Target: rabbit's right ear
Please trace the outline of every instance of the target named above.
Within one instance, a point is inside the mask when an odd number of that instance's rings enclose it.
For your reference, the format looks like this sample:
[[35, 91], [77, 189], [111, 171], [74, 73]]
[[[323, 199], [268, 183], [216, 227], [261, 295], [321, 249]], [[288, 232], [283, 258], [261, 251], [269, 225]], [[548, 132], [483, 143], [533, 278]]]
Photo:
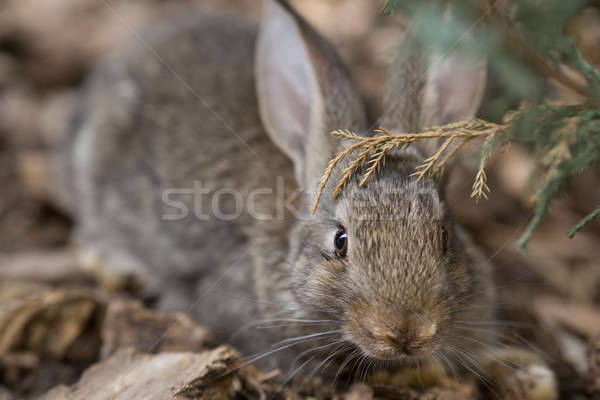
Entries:
[[310, 50], [298, 21], [285, 1], [265, 0], [263, 8], [263, 18], [257, 47], [255, 75], [261, 118], [271, 139], [294, 163], [296, 178], [299, 184], [305, 183], [305, 175], [306, 149], [310, 132], [318, 130], [322, 123], [324, 106], [316, 71], [311, 61]]

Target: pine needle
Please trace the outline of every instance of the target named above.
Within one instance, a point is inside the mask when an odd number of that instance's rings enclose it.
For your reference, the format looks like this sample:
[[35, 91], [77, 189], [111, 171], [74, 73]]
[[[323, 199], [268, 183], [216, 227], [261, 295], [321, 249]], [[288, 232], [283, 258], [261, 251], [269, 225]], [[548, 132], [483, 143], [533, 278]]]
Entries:
[[495, 134], [490, 134], [486, 139], [483, 145], [483, 154], [482, 154], [472, 189], [471, 197], [478, 201], [483, 198], [487, 200], [488, 198], [487, 194], [491, 190], [487, 184], [487, 176], [485, 171], [485, 167], [486, 167], [492, 152], [493, 147], [492, 145], [495, 138]]
[[449, 160], [455, 156], [458, 151], [462, 150], [465, 146], [472, 138], [465, 138], [461, 143], [455, 146], [454, 147], [451, 151], [446, 154], [444, 158], [440, 161], [432, 172], [432, 174], [436, 176], [441, 175], [441, 173], [443, 169], [449, 161]]
[[353, 173], [361, 167], [364, 166], [367, 159], [372, 150], [370, 147], [359, 154], [359, 155], [350, 165], [350, 166], [342, 170], [342, 178], [336, 187], [333, 194], [334, 197], [337, 197], [341, 191], [349, 181]]
[[[497, 124], [475, 118], [445, 125], [432, 127], [420, 133], [408, 133], [398, 134], [390, 132], [381, 126], [377, 131], [378, 135], [371, 137], [364, 137], [346, 130], [337, 130], [331, 133], [337, 138], [347, 140], [352, 143], [349, 147], [339, 153], [329, 162], [319, 183], [311, 212], [315, 213], [325, 187], [337, 165], [344, 159], [356, 151], [362, 149], [356, 158], [345, 168], [341, 172], [341, 177], [333, 191], [331, 197], [336, 198], [350, 181], [353, 175], [366, 164], [367, 168], [359, 183], [359, 187], [363, 186], [384, 166], [386, 157], [392, 151], [403, 148], [417, 141], [436, 138], [447, 138], [438, 151], [423, 162], [412, 175], [416, 176], [419, 180], [429, 176], [438, 175], [451, 158], [471, 139], [479, 137], [486, 137], [486, 143], [498, 133], [506, 131], [510, 124]], [[484, 169], [490, 154], [482, 158], [474, 186], [473, 197], [482, 197], [487, 198], [488, 187], [486, 183], [486, 177]], [[460, 141], [451, 151], [447, 151], [452, 143]]]
[[582, 219], [568, 232], [567, 236], [571, 239], [573, 238], [576, 233], [586, 225], [599, 216], [600, 216], [600, 206], [593, 211], [587, 215]]
[[365, 185], [369, 178], [377, 172], [378, 172], [381, 166], [382, 161], [386, 154], [386, 146], [382, 145], [379, 150], [372, 156], [369, 162], [369, 167], [363, 176], [358, 186], [361, 187]]
[[[349, 154], [360, 147], [362, 146], [362, 142], [358, 142], [351, 146], [345, 150], [337, 154], [333, 159], [329, 161], [328, 165], [319, 183], [317, 190], [317, 194], [313, 203], [312, 210], [313, 215], [316, 210], [318, 204], [324, 188], [332, 173], [337, 164]], [[337, 133], [344, 131], [336, 131], [332, 133], [335, 137]]]
[[487, 200], [488, 198], [487, 193], [491, 190], [487, 184], [487, 176], [485, 172], [485, 164], [482, 159], [479, 166], [472, 189], [471, 198], [475, 198], [477, 201], [483, 198]]
[[451, 136], [444, 142], [440, 148], [435, 154], [428, 158], [419, 166], [415, 172], [410, 175], [412, 176], [416, 176], [418, 180], [422, 180], [425, 176], [430, 175], [436, 164], [443, 154], [448, 148], [454, 139], [455, 138]]

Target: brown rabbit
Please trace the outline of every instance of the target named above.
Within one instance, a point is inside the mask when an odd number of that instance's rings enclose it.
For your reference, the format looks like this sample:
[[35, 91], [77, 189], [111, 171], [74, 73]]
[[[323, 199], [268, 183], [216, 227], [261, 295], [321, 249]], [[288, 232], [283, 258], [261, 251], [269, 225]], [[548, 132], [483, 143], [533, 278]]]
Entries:
[[[493, 293], [489, 265], [447, 211], [440, 183], [432, 180], [417, 181], [409, 175], [425, 156], [416, 147], [389, 155], [384, 169], [362, 189], [353, 180], [336, 200], [330, 198], [336, 176], [328, 184], [315, 216], [309, 210], [318, 182], [329, 159], [343, 146], [328, 133], [341, 128], [369, 135], [362, 103], [334, 49], [284, 1], [265, 0], [261, 27], [239, 17], [190, 15], [154, 28], [98, 66], [91, 79], [74, 124], [74, 142], [71, 157], [78, 222], [77, 238], [84, 261], [138, 276], [149, 293], [158, 295], [160, 308], [187, 311], [225, 340], [231, 335], [237, 348], [280, 367], [303, 366], [318, 360], [313, 372], [335, 363], [334, 372], [366, 360], [401, 364], [427, 360], [468, 367], [493, 339], [470, 327], [469, 322], [493, 319]], [[393, 69], [383, 122], [391, 129], [416, 130], [427, 124], [443, 123], [473, 115], [480, 101], [485, 78], [485, 65], [461, 63], [459, 55], [450, 55], [443, 64], [424, 68], [428, 61], [416, 54]]]

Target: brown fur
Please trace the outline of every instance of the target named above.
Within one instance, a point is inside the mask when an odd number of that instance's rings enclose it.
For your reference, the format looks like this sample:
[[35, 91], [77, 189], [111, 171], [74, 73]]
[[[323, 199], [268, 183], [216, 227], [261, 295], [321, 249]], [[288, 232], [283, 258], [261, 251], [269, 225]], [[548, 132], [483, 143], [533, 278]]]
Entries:
[[[272, 367], [292, 367], [293, 361], [316, 359], [340, 361], [339, 368], [365, 358], [403, 361], [465, 359], [463, 352], [475, 352], [492, 338], [457, 322], [491, 320], [493, 297], [489, 265], [448, 212], [439, 181], [418, 181], [409, 175], [424, 157], [417, 149], [402, 150], [387, 158], [385, 168], [362, 189], [353, 180], [336, 200], [330, 198], [333, 183], [327, 185], [316, 215], [308, 212], [319, 178], [329, 159], [343, 147], [328, 134], [333, 129], [350, 129], [368, 134], [361, 101], [332, 47], [285, 3], [267, 0], [262, 29], [241, 18], [228, 16], [187, 16], [154, 28], [142, 35], [156, 54], [135, 41], [101, 64], [91, 76], [74, 132], [75, 142], [67, 164], [72, 166], [78, 222], [77, 238], [84, 255], [122, 273], [135, 273], [149, 292], [160, 297], [159, 307], [187, 311], [225, 340], [233, 334], [233, 343], [247, 355], [263, 351]], [[246, 211], [233, 220], [188, 218], [167, 222], [160, 217], [169, 209], [160, 198], [165, 189], [191, 187], [196, 180], [213, 192], [224, 187], [233, 188], [247, 201], [255, 189], [277, 190], [278, 180], [284, 184], [283, 196], [263, 195], [256, 197], [255, 211], [278, 216], [270, 220], [255, 219]], [[390, 128], [419, 129], [427, 84], [415, 79], [424, 74], [418, 61], [396, 71], [387, 98], [389, 112], [384, 119]], [[341, 225], [349, 235], [347, 257], [336, 257], [333, 238]], [[294, 202], [299, 212], [278, 212], [282, 199], [301, 187], [306, 189]], [[280, 352], [268, 347], [281, 339], [319, 334], [297, 342], [280, 342]], [[265, 318], [281, 328], [257, 330], [252, 325]], [[235, 206], [224, 197], [219, 205], [228, 211]], [[194, 199], [182, 198], [181, 202], [192, 211]], [[465, 116], [477, 105], [467, 104]], [[446, 90], [442, 103], [452, 98]], [[199, 101], [192, 88], [207, 102]]]

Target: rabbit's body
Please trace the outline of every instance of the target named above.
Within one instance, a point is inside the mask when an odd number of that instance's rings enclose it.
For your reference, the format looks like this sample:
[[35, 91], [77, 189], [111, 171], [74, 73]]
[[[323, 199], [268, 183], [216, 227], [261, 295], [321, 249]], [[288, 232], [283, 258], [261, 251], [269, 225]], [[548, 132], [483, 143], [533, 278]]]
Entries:
[[[390, 317], [396, 308], [384, 305], [396, 300], [398, 307], [420, 309], [444, 296], [458, 298], [482, 293], [466, 305], [484, 304], [483, 310], [467, 311], [481, 319], [491, 316], [488, 264], [471, 258], [462, 239], [455, 241], [461, 267], [450, 294], [446, 276], [437, 272], [444, 255], [426, 244], [440, 230], [436, 218], [448, 218], [435, 181], [417, 182], [408, 176], [424, 158], [417, 150], [402, 151], [388, 158], [386, 169], [365, 188], [349, 187], [337, 202], [329, 199], [335, 181], [328, 184], [316, 216], [309, 216], [308, 207], [322, 171], [341, 146], [327, 133], [337, 127], [362, 132], [366, 125], [361, 103], [335, 53], [311, 28], [296, 20], [313, 58], [315, 76], [299, 83], [304, 91], [312, 79], [319, 81], [319, 132], [309, 137], [305, 157], [313, 160], [297, 160], [293, 148], [288, 150], [287, 137], [268, 132], [270, 122], [282, 131], [316, 110], [296, 104], [286, 105], [287, 95], [277, 92], [285, 83], [268, 81], [278, 71], [280, 59], [299, 57], [294, 50], [288, 56], [278, 43], [287, 32], [270, 35], [258, 43], [258, 25], [235, 16], [189, 16], [156, 27], [116, 53], [97, 68], [89, 83], [73, 147], [73, 164], [79, 225], [77, 237], [85, 260], [120, 273], [135, 273], [149, 293], [158, 295], [160, 308], [186, 311], [215, 331], [216, 336], [225, 340], [235, 333], [235, 344], [247, 355], [263, 351], [279, 339], [329, 331], [358, 343], [362, 338], [343, 333], [344, 310], [358, 300], [365, 303], [355, 311], [358, 319], [378, 315]], [[363, 264], [386, 248], [397, 249], [367, 268], [366, 264], [347, 276], [338, 276], [338, 267], [312, 265], [314, 256], [327, 263], [336, 263], [321, 249], [336, 225], [330, 215], [346, 207], [347, 217], [366, 220], [351, 235], [376, 247], [363, 248]], [[290, 363], [294, 354], [332, 342], [329, 337], [318, 338], [271, 357], [275, 366]], [[242, 327], [257, 321], [276, 317], [318, 321], [322, 324], [279, 322], [282, 328], [262, 331]], [[399, 257], [416, 266], [402, 278], [395, 261]], [[299, 115], [280, 121], [279, 106]], [[379, 199], [374, 208], [365, 207], [359, 199]], [[299, 196], [293, 194], [299, 185], [312, 189]], [[260, 55], [270, 47], [277, 47], [281, 53]], [[383, 226], [384, 212], [393, 218]], [[421, 282], [424, 273], [432, 273], [431, 279]], [[274, 5], [274, 13], [289, 13]], [[283, 204], [291, 194], [294, 204]], [[292, 22], [296, 16], [280, 14]], [[290, 212], [289, 206], [297, 207], [298, 214]], [[417, 240], [407, 247], [410, 235]], [[442, 208], [434, 212], [434, 201]]]
[[[283, 1], [267, 0], [261, 27], [239, 18], [190, 16], [154, 29], [114, 55], [94, 72], [77, 122], [71, 159], [78, 216], [78, 241], [87, 260], [121, 272], [137, 274], [150, 292], [159, 295], [162, 308], [188, 311], [225, 341], [236, 332], [234, 344], [246, 355], [262, 351], [276, 367], [293, 369], [293, 361], [317, 360], [320, 368], [339, 358], [339, 369], [375, 359], [404, 362], [435, 359], [450, 363], [457, 357], [466, 368], [492, 338], [487, 329], [474, 329], [468, 322], [492, 319], [494, 295], [489, 264], [447, 212], [440, 183], [430, 179], [419, 181], [410, 175], [425, 157], [419, 149], [406, 149], [389, 156], [382, 171], [361, 188], [354, 178], [336, 199], [331, 199], [343, 162], [327, 184], [315, 216], [309, 213], [315, 190], [328, 161], [345, 146], [327, 133], [335, 129], [348, 129], [365, 135], [366, 121], [362, 103], [333, 49]], [[434, 71], [430, 78], [414, 57], [391, 80], [383, 123], [391, 129], [416, 129], [429, 124], [441, 124], [473, 114], [479, 103], [485, 74], [480, 65], [459, 68], [457, 73], [476, 77], [456, 88], [446, 78], [457, 72], [452, 63]], [[257, 330], [246, 325], [265, 319], [271, 329]], [[175, 217], [185, 209], [189, 212], [184, 218]], [[280, 339], [297, 337], [270, 347]]]
[[[291, 161], [268, 139], [260, 120], [254, 81], [254, 49], [258, 29], [255, 24], [237, 17], [205, 17], [196, 15], [184, 17], [160, 27], [144, 39], [151, 49], [136, 41], [114, 55], [98, 68], [90, 83], [84, 106], [86, 115], [78, 129], [73, 154], [79, 221], [78, 239], [87, 258], [122, 273], [136, 273], [150, 291], [160, 295], [163, 308], [185, 310], [197, 301], [191, 312], [220, 334], [230, 332], [258, 318], [252, 257], [266, 247], [277, 249], [269, 257], [285, 256], [287, 230], [292, 222], [288, 214], [276, 219], [276, 191], [285, 198], [296, 189]], [[273, 195], [257, 195], [253, 203], [256, 213], [274, 216], [267, 226], [273, 232], [268, 239], [262, 231], [266, 225], [253, 221], [245, 207], [239, 219], [226, 217], [236, 213], [235, 198], [226, 191], [215, 197], [214, 191], [231, 187], [247, 202], [249, 193], [258, 188], [272, 189]], [[186, 206], [189, 214], [181, 219], [168, 219], [183, 212], [165, 204], [164, 194], [169, 192], [169, 199]], [[225, 218], [215, 217], [214, 211], [224, 214]], [[211, 110], [202, 102], [206, 98]]]

